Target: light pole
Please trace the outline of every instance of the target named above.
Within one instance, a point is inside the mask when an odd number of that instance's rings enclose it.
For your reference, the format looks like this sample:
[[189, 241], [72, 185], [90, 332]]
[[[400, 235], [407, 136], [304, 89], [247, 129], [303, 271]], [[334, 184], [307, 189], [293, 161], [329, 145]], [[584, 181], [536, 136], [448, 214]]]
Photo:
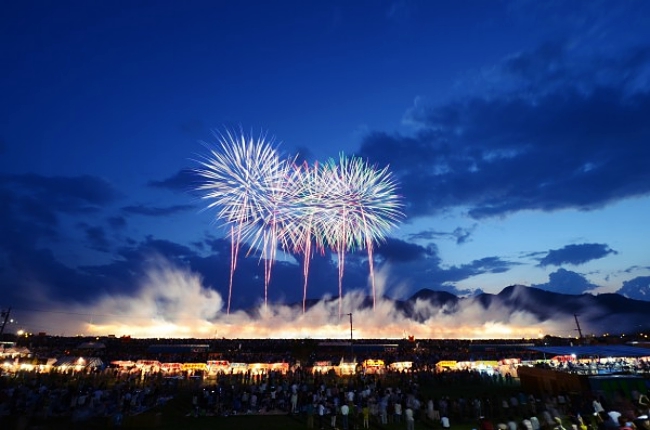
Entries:
[[353, 324], [352, 313], [348, 313], [347, 315], [349, 316], [350, 322], [350, 347], [351, 357], [351, 361], [352, 363], [354, 359], [353, 348]]
[[6, 325], [9, 319], [9, 318], [11, 311], [11, 307], [9, 307], [8, 310], [0, 312], [0, 317], [2, 320], [0, 326], [0, 340], [2, 336]]

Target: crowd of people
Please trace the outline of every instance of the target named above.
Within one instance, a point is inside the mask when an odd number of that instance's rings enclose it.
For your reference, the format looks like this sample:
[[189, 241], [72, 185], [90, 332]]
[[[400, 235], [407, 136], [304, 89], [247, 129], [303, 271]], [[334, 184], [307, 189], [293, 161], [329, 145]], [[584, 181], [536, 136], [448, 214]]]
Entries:
[[[623, 429], [650, 430], [647, 419], [650, 403], [644, 393], [617, 393], [615, 397], [562, 393], [533, 393], [520, 386], [516, 378], [466, 369], [440, 372], [430, 365], [441, 358], [453, 358], [452, 349], [457, 348], [458, 358], [466, 358], [472, 352], [461, 340], [451, 346], [437, 340], [426, 348], [418, 348], [410, 343], [403, 343], [380, 354], [386, 360], [414, 360], [414, 370], [371, 374], [361, 372], [344, 378], [331, 373], [314, 373], [305, 363], [311, 360], [341, 357], [340, 351], [318, 349], [304, 341], [288, 341], [279, 345], [272, 341], [224, 341], [219, 357], [234, 360], [268, 362], [283, 360], [292, 364], [288, 372], [271, 371], [263, 374], [243, 374], [221, 373], [209, 378], [195, 377], [189, 373], [172, 377], [161, 372], [123, 372], [111, 367], [76, 373], [42, 373], [28, 372], [4, 373], [0, 379], [0, 417], [36, 417], [42, 420], [62, 418], [76, 422], [103, 417], [118, 427], [125, 418], [147, 411], [182, 395], [192, 400], [187, 416], [230, 416], [246, 414], [287, 414], [304, 421], [306, 428], [351, 430], [382, 426], [399, 426], [411, 430], [419, 420], [436, 428], [447, 429], [461, 423], [470, 423], [479, 430], [606, 430]], [[133, 359], [147, 355], [146, 343], [135, 340], [96, 352], [108, 362], [116, 358]], [[171, 359], [205, 359], [209, 357], [175, 356]], [[453, 387], [469, 387], [462, 396]], [[60, 352], [72, 351], [73, 345], [64, 345]]]

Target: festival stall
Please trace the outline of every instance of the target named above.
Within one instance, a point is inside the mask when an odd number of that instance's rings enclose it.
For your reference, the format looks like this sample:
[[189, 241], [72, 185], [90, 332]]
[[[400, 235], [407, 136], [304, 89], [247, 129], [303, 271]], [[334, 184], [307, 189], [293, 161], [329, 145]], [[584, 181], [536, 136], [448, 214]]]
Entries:
[[56, 362], [56, 358], [44, 359], [31, 358], [23, 357], [24, 358], [5, 359], [3, 363], [0, 366], [4, 372], [10, 373], [23, 372], [48, 373], [52, 370], [52, 365]]
[[365, 359], [362, 364], [363, 370], [365, 374], [384, 374], [386, 369], [384, 360], [380, 359]]
[[335, 369], [336, 373], [340, 376], [344, 376], [355, 375], [356, 373], [357, 362], [346, 362], [342, 359], [339, 365]]
[[325, 374], [329, 372], [330, 370], [334, 370], [335, 366], [332, 365], [331, 361], [316, 361], [312, 367], [312, 373], [315, 374]]
[[255, 376], [258, 375], [263, 375], [267, 374], [270, 368], [270, 365], [266, 363], [251, 363], [249, 364], [248, 365], [248, 370], [250, 374]]
[[436, 372], [443, 372], [447, 371], [454, 370], [457, 368], [457, 361], [453, 360], [444, 360], [436, 363]]
[[248, 369], [248, 364], [246, 363], [239, 363], [231, 362], [230, 364], [230, 368], [229, 370], [231, 374], [243, 374], [247, 373]]
[[53, 366], [53, 370], [64, 373], [72, 372], [73, 373], [87, 372], [103, 368], [104, 364], [100, 358], [96, 357], [86, 357], [68, 356], [57, 359]]
[[230, 372], [230, 362], [227, 360], [208, 360], [207, 363], [208, 371], [208, 375], [213, 376], [220, 374], [224, 374]]
[[187, 362], [182, 364], [182, 371], [187, 373], [188, 376], [202, 376], [206, 374], [208, 369], [206, 363]]
[[183, 371], [183, 364], [181, 363], [162, 363], [161, 366], [161, 371], [164, 375], [169, 376], [178, 375], [182, 373]]
[[403, 372], [412, 370], [413, 365], [413, 361], [404, 361], [400, 362], [396, 362], [390, 363], [388, 367], [390, 371]]
[[145, 372], [158, 372], [161, 368], [161, 362], [156, 360], [137, 360], [136, 363], [136, 367], [141, 370]]
[[288, 373], [289, 369], [289, 364], [284, 362], [280, 363], [272, 363], [269, 370], [272, 372], [281, 373], [279, 374], [285, 375]]

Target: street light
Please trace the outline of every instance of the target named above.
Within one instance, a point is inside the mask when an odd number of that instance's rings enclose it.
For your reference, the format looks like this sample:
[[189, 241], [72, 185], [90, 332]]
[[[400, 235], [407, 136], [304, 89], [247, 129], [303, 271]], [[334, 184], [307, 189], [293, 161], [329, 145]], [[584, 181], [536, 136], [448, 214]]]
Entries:
[[347, 315], [349, 316], [350, 322], [350, 347], [351, 357], [351, 361], [352, 363], [354, 359], [353, 348], [353, 324], [352, 313], [348, 313]]

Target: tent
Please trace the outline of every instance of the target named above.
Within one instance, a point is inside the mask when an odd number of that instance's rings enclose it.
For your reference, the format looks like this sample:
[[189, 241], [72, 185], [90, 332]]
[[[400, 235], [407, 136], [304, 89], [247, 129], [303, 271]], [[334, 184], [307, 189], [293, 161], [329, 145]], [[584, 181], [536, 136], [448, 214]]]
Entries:
[[527, 349], [544, 353], [548, 356], [573, 356], [579, 359], [581, 358], [598, 357], [602, 358], [609, 357], [615, 358], [620, 357], [640, 358], [641, 357], [650, 357], [650, 349], [626, 345], [591, 345], [587, 346], [557, 346], [531, 347]]

